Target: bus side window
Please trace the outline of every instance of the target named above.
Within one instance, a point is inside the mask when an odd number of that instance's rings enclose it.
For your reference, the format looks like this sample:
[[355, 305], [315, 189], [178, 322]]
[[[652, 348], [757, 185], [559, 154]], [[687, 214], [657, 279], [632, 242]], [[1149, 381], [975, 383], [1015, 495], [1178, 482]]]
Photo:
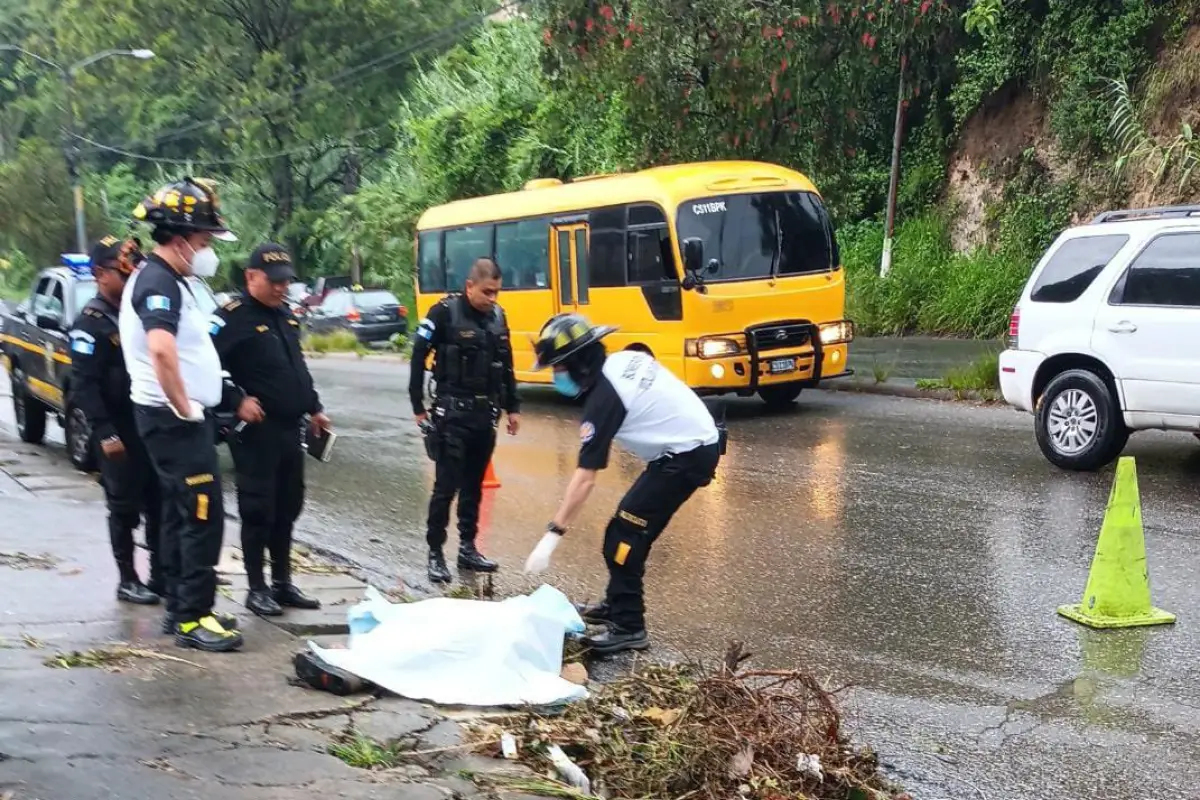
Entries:
[[628, 283], [633, 284], [657, 283], [678, 280], [666, 217], [659, 207], [651, 205], [637, 205], [629, 207], [628, 257]]
[[549, 268], [549, 219], [541, 218], [496, 225], [496, 238], [495, 257], [503, 275], [504, 290], [546, 288]]
[[494, 224], [484, 224], [446, 232], [444, 249], [447, 284], [447, 290], [455, 291], [463, 289], [468, 272], [475, 261], [482, 257], [492, 257], [495, 251], [494, 244]]
[[442, 255], [442, 231], [437, 231], [421, 232], [418, 237], [418, 270], [419, 288], [422, 293], [438, 293], [446, 291], [446, 275]]
[[626, 286], [626, 205], [592, 210], [589, 215], [589, 285], [593, 288]]

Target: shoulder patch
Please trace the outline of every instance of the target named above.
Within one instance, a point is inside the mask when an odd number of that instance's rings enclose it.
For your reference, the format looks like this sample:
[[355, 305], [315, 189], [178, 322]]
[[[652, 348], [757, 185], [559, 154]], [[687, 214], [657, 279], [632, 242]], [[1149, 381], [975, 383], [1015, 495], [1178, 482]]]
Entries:
[[595, 427], [592, 422], [584, 421], [580, 427], [580, 438], [582, 444], [586, 444], [594, 438], [596, 432]]
[[420, 322], [417, 329], [417, 334], [428, 341], [432, 339], [436, 326], [434, 322], [429, 317], [425, 317]]
[[222, 309], [228, 311], [232, 311], [236, 309], [242, 305], [242, 301], [239, 299], [233, 299], [228, 301], [222, 305]]
[[95, 348], [95, 340], [93, 336], [84, 331], [74, 330], [70, 333], [71, 343], [71, 351], [79, 355], [88, 356], [94, 354]]
[[89, 306], [84, 308], [83, 313], [84, 315], [92, 317], [99, 318], [103, 317], [103, 313], [98, 310]]
[[73, 340], [82, 340], [94, 343], [95, 339], [90, 333], [82, 330], [75, 329], [70, 332], [70, 338]]
[[171, 311], [171, 302], [169, 298], [163, 295], [151, 295], [146, 298], [145, 305], [148, 311]]
[[264, 333], [269, 330], [269, 326], [264, 324], [262, 325], [258, 325], [255, 330], [260, 333]]
[[290, 325], [294, 326], [299, 327], [299, 322], [294, 318], [289, 318], [288, 321]]
[[210, 336], [216, 336], [226, 324], [226, 320], [215, 313], [209, 316], [209, 332]]

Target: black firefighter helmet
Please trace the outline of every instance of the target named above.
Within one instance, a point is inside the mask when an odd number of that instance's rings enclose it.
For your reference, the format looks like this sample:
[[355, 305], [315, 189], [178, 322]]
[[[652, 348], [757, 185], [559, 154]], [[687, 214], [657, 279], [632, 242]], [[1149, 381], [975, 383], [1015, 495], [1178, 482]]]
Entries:
[[186, 177], [178, 181], [164, 186], [136, 206], [133, 212], [135, 220], [149, 224], [157, 228], [166, 228], [183, 232], [209, 232], [221, 241], [236, 241], [236, 237], [229, 229], [220, 212], [220, 203], [212, 181], [190, 177]]
[[534, 344], [536, 358], [535, 371], [563, 364], [576, 354], [614, 332], [618, 329], [612, 326], [593, 326], [586, 317], [579, 314], [566, 313], [553, 316], [545, 323]]

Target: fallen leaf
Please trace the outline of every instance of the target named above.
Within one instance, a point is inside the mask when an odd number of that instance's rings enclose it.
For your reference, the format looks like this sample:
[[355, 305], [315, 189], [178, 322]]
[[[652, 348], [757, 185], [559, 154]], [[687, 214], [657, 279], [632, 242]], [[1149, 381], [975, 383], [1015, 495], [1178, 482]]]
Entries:
[[664, 726], [669, 726], [678, 720], [682, 712], [678, 709], [671, 709], [665, 710], [657, 707], [653, 707], [644, 711], [639, 715], [641, 718], [648, 719]]
[[77, 567], [60, 571], [58, 574], [62, 576], [73, 576], [81, 574], [84, 572], [83, 568]]

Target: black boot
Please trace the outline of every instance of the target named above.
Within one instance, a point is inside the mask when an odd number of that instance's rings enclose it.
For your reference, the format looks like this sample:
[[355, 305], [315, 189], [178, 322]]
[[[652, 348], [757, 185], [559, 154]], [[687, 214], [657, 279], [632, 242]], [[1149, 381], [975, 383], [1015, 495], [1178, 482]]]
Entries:
[[271, 592], [264, 588], [249, 590], [245, 604], [246, 609], [259, 616], [266, 616], [271, 617], [283, 615], [283, 609], [273, 596]]
[[589, 647], [592, 653], [599, 656], [613, 655], [620, 652], [632, 650], [645, 650], [649, 648], [650, 642], [645, 630], [631, 631], [614, 626], [602, 634], [584, 638], [584, 645]]
[[175, 642], [179, 647], [196, 649], [209, 652], [228, 652], [240, 649], [244, 642], [240, 633], [226, 628], [214, 617], [210, 615], [198, 620], [181, 623], [176, 627]]
[[430, 550], [428, 558], [428, 578], [433, 583], [448, 583], [452, 581], [452, 576], [448, 568], [442, 551], [438, 550]]
[[577, 611], [586, 623], [598, 625], [608, 623], [611, 618], [611, 609], [606, 600], [596, 604], [576, 604], [575, 606]]
[[[213, 611], [212, 615], [220, 624], [224, 629], [229, 630], [236, 631], [240, 629], [239, 622], [236, 616], [222, 612]], [[176, 621], [170, 613], [166, 613], [161, 628], [162, 635], [172, 635], [176, 633]]]
[[164, 597], [166, 593], [166, 589], [165, 578], [160, 574], [152, 573], [150, 579], [146, 585], [149, 590], [160, 597]]
[[289, 608], [311, 610], [319, 609], [321, 605], [320, 601], [303, 593], [298, 587], [290, 583], [276, 584], [273, 589], [273, 595], [276, 602], [282, 607]]
[[462, 542], [460, 546], [457, 561], [457, 565], [460, 570], [464, 570], [482, 573], [493, 573], [497, 571], [499, 564], [487, 558], [480, 553], [473, 542]]
[[136, 579], [122, 581], [119, 585], [117, 591], [117, 599], [122, 602], [139, 605], [156, 605], [160, 603], [160, 597], [145, 586]]

